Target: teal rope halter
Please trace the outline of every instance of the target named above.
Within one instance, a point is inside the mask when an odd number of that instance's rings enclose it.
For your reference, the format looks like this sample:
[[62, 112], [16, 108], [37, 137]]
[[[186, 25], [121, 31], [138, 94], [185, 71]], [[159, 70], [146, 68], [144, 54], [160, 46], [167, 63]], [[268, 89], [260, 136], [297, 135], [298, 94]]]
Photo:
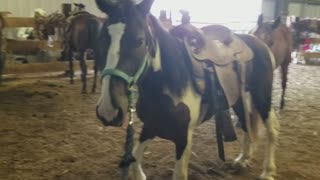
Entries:
[[116, 69], [104, 69], [102, 73], [102, 79], [106, 76], [113, 76], [118, 77], [122, 79], [127, 83], [129, 91], [128, 98], [128, 102], [129, 106], [128, 110], [129, 114], [129, 123], [127, 128], [127, 132], [125, 146], [125, 152], [123, 158], [123, 159], [120, 164], [121, 172], [122, 176], [122, 180], [127, 180], [129, 176], [129, 167], [131, 163], [135, 161], [135, 159], [132, 154], [133, 148], [134, 137], [133, 120], [133, 113], [136, 111], [135, 106], [133, 93], [134, 89], [133, 86], [135, 85], [146, 70], [148, 66], [151, 57], [148, 51], [140, 67], [134, 75], [135, 76], [130, 76], [126, 73], [120, 70]]

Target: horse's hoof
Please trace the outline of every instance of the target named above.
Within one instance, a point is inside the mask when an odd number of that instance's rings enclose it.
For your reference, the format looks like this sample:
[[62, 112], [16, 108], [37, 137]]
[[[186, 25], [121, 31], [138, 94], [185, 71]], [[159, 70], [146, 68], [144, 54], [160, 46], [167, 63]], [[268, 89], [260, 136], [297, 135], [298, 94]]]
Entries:
[[92, 91], [92, 93], [96, 93], [96, 89], [92, 89], [91, 93]]
[[260, 180], [274, 180], [274, 178], [272, 176], [266, 177], [261, 176], [255, 179]]
[[275, 175], [274, 171], [265, 171], [260, 175], [261, 176], [256, 179], [261, 180], [274, 180], [273, 174], [274, 175]]
[[86, 90], [82, 90], [81, 94], [82, 93], [83, 94], [87, 94], [87, 91]]
[[249, 166], [248, 161], [246, 160], [242, 161], [241, 162], [239, 161], [234, 161], [232, 165], [232, 168], [240, 170], [245, 169], [247, 169]]

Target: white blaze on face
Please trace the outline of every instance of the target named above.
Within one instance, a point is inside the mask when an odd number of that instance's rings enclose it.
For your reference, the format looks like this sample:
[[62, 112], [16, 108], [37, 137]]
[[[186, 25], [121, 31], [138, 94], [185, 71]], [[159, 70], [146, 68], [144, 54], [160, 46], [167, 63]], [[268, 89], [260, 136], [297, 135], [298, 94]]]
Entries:
[[[104, 69], [115, 69], [119, 61], [120, 56], [120, 52], [121, 40], [123, 36], [125, 29], [125, 24], [121, 23], [115, 23], [117, 24], [113, 24], [108, 27], [108, 32], [110, 36], [111, 40], [110, 45], [108, 51], [108, 55], [106, 61], [106, 65]], [[111, 101], [110, 90], [110, 76], [105, 76], [102, 81], [102, 89], [100, 98], [97, 105], [98, 105], [98, 113], [100, 116], [105, 118], [106, 120], [111, 121], [117, 116], [118, 110], [114, 108]]]

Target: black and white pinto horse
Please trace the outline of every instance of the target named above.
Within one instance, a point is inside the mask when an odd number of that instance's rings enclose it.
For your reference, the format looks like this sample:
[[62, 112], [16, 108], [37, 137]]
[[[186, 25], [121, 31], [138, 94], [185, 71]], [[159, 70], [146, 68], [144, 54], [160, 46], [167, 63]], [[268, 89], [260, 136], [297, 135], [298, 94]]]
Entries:
[[[102, 75], [102, 88], [101, 95], [96, 108], [97, 116], [105, 126], [121, 126], [124, 122], [129, 106], [129, 100], [128, 93], [132, 84], [136, 78], [139, 92], [139, 97], [137, 103], [137, 114], [144, 124], [139, 141], [135, 146], [133, 153], [136, 161], [131, 166], [135, 180], [145, 180], [146, 178], [141, 165], [145, 149], [155, 137], [171, 140], [176, 145], [176, 162], [173, 176], [173, 180], [188, 180], [188, 165], [191, 153], [193, 130], [204, 120], [200, 118], [204, 110], [201, 105], [202, 97], [195, 89], [192, 83], [192, 78], [190, 70], [190, 59], [183, 43], [162, 28], [156, 18], [149, 13], [153, 0], [145, 0], [138, 4], [129, 1], [116, 5], [105, 0], [96, 0], [98, 7], [110, 16], [110, 20], [106, 30], [109, 34], [106, 42], [108, 50], [106, 60], [105, 71], [117, 71], [117, 73]], [[256, 38], [249, 35], [241, 35], [241, 37], [254, 52], [254, 59], [250, 61], [251, 65], [248, 88], [252, 98], [252, 121], [262, 120], [267, 130], [266, 154], [263, 171], [260, 178], [271, 180], [276, 173], [275, 152], [279, 128], [279, 124], [274, 111], [271, 107], [272, 83], [273, 79], [272, 66], [270, 52], [266, 45]], [[236, 165], [246, 166], [251, 155], [253, 142], [246, 131], [242, 143], [242, 151], [235, 161]], [[248, 100], [239, 98], [238, 102], [233, 107], [239, 118], [244, 130], [246, 129], [243, 102]], [[251, 130], [257, 133], [258, 129]]]

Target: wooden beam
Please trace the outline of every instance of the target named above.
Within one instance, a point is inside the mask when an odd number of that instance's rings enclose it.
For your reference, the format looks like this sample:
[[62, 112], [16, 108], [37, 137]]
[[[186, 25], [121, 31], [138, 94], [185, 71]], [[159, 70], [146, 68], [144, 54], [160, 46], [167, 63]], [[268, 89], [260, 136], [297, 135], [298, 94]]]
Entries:
[[320, 58], [320, 52], [305, 52], [304, 51], [303, 56], [305, 59], [314, 58]]
[[53, 51], [62, 50], [62, 42], [60, 41], [55, 41], [52, 43], [52, 47], [50, 47], [46, 44], [48, 43], [47, 41], [37, 40], [22, 40], [6, 39], [6, 48], [5, 50], [9, 53], [21, 55], [34, 55], [40, 52], [41, 50], [46, 51]]
[[23, 27], [35, 27], [36, 25], [35, 19], [30, 17], [4, 17], [5, 25], [6, 28], [10, 28]]

